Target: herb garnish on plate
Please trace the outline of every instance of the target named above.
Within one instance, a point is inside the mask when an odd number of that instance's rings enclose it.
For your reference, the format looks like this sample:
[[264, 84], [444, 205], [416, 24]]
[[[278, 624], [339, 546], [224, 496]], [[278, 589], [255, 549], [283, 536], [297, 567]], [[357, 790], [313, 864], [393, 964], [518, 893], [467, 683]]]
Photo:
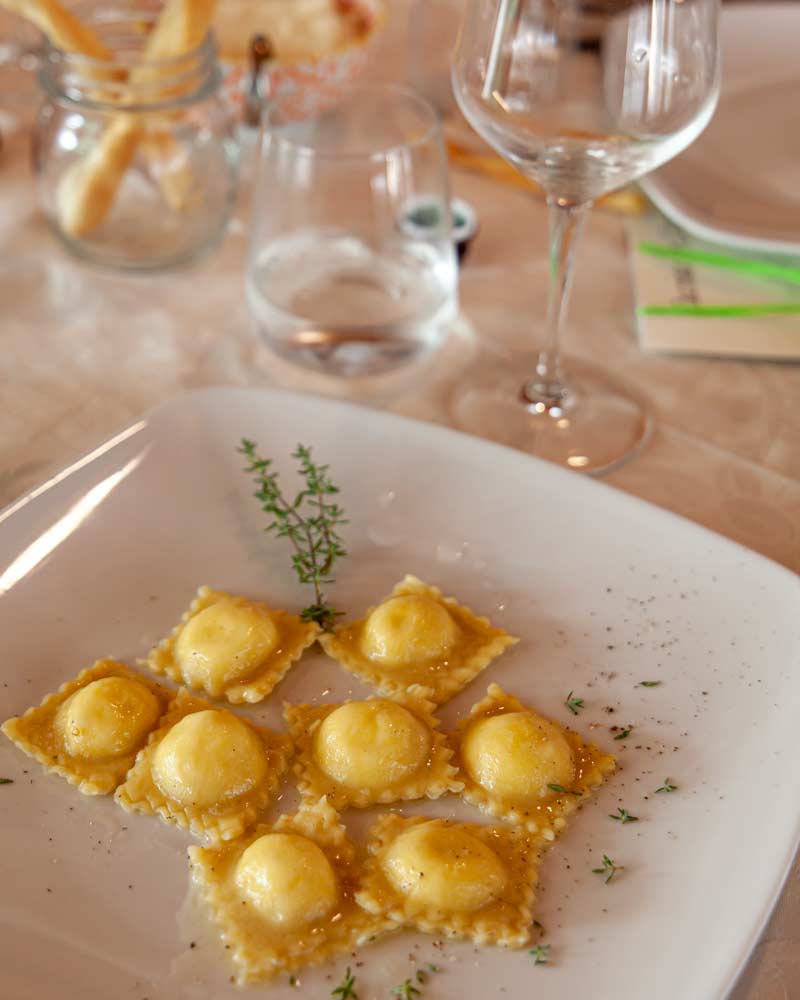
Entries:
[[584, 706], [584, 701], [582, 698], [573, 696], [573, 691], [570, 691], [567, 696], [564, 702], [566, 706], [574, 715], [578, 715], [580, 711]]
[[548, 963], [549, 957], [549, 945], [538, 945], [529, 950], [529, 954], [534, 957], [534, 965], [543, 965]]
[[677, 786], [671, 783], [671, 780], [668, 776], [664, 781], [663, 785], [657, 789], [656, 788], [656, 793], [670, 793], [677, 789]]
[[358, 1000], [358, 994], [355, 988], [356, 979], [348, 965], [342, 983], [331, 991], [331, 996], [343, 1000]]
[[315, 601], [301, 612], [302, 620], [316, 622], [326, 631], [330, 631], [339, 612], [328, 604], [322, 592], [322, 586], [334, 582], [331, 573], [335, 562], [346, 555], [337, 528], [347, 523], [342, 508], [331, 498], [340, 492], [328, 476], [328, 466], [315, 464], [310, 448], [299, 444], [291, 456], [299, 462], [299, 472], [305, 483], [304, 488], [291, 500], [282, 493], [277, 472], [269, 471], [273, 461], [258, 456], [256, 442], [242, 438], [239, 450], [249, 461], [244, 471], [252, 475], [258, 488], [255, 494], [265, 512], [272, 518], [264, 530], [289, 539], [293, 547], [292, 564], [300, 583], [313, 585]]
[[618, 807], [618, 814], [609, 814], [609, 818], [619, 822], [623, 825], [630, 822], [639, 822], [639, 817], [631, 814], [625, 809], [621, 807]]
[[622, 866], [616, 865], [608, 855], [604, 854], [602, 860], [602, 867], [598, 868], [592, 869], [592, 873], [601, 875], [605, 875], [604, 882], [607, 883], [612, 880], [616, 872], [624, 870]]

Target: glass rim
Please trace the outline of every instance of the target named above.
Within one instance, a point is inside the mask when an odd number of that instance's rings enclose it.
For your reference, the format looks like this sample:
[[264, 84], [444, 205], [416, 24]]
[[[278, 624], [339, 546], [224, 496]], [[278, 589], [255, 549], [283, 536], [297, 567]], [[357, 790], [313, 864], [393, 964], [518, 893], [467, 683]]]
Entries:
[[[44, 43], [45, 48], [44, 59], [52, 65], [64, 65], [79, 69], [87, 75], [120, 68], [125, 70], [140, 69], [180, 72], [186, 67], [193, 67], [200, 63], [216, 59], [217, 47], [213, 33], [209, 31], [196, 48], [177, 56], [155, 59], [139, 60], [134, 55], [126, 56], [117, 56], [111, 61], [59, 48], [45, 38]], [[132, 88], [137, 86], [143, 87], [148, 84], [125, 81], [126, 85]]]
[[[408, 105], [414, 105], [427, 120], [423, 133], [406, 140], [376, 144], [371, 149], [367, 143], [364, 148], [353, 150], [324, 150], [306, 140], [297, 140], [273, 130], [282, 128], [269, 121], [272, 113], [283, 103], [289, 103], [295, 95], [288, 94], [267, 100], [262, 121], [262, 139], [268, 138], [289, 147], [298, 154], [333, 160], [367, 160], [384, 159], [402, 150], [418, 148], [437, 139], [441, 142], [443, 134], [441, 120], [433, 105], [411, 88], [394, 84], [381, 84], [374, 87], [363, 85], [352, 95], [344, 100], [343, 105], [348, 105], [365, 96], [378, 96], [400, 98]], [[333, 108], [319, 114], [311, 115], [304, 121], [316, 121], [325, 114], [339, 109]], [[289, 126], [295, 123], [291, 120], [283, 124]]]
[[[180, 54], [163, 58], [143, 58], [150, 31], [158, 21], [158, 11], [139, 11], [132, 0], [111, 0], [104, 7], [85, 2], [76, 4], [75, 11], [86, 12], [85, 21], [95, 29], [114, 57], [110, 60], [63, 49], [46, 40], [39, 68], [40, 85], [50, 98], [101, 111], [132, 113], [190, 105], [217, 88], [219, 76], [216, 41], [212, 31], [207, 32], [194, 48]], [[127, 48], [128, 35], [135, 44]], [[147, 26], [148, 32], [142, 32], [142, 24]]]

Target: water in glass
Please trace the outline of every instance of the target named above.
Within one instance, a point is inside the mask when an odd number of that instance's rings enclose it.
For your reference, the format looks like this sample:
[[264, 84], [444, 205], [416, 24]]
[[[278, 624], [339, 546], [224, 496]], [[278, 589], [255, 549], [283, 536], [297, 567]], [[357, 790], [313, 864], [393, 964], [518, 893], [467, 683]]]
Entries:
[[[377, 88], [317, 117], [301, 117], [278, 102], [270, 107], [263, 139], [247, 281], [248, 307], [259, 334], [275, 352], [297, 363], [336, 375], [359, 376], [381, 373], [421, 356], [439, 343], [456, 304], [457, 266], [451, 237], [445, 156], [436, 115], [422, 100], [401, 90]], [[426, 226], [415, 224], [414, 207], [423, 203], [428, 209]]]

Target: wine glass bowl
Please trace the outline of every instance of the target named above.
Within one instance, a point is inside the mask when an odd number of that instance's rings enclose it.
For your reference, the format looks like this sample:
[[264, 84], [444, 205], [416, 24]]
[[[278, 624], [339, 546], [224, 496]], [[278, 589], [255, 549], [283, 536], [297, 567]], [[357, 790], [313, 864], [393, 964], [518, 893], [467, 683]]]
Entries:
[[588, 207], [600, 196], [632, 182], [677, 155], [698, 136], [713, 115], [719, 92], [719, 63], [717, 49], [718, 0], [468, 0], [452, 70], [454, 92], [463, 113], [475, 130], [519, 171], [536, 182], [547, 196], [550, 234], [550, 294], [541, 351], [520, 391], [516, 374], [516, 405], [501, 419], [487, 411], [496, 405], [498, 385], [489, 387], [481, 404], [474, 386], [470, 391], [471, 404], [460, 406], [456, 418], [469, 429], [499, 424], [503, 440], [570, 466], [597, 473], [614, 467], [641, 447], [651, 426], [645, 405], [607, 375], [588, 366], [573, 382], [564, 374], [560, 350], [571, 280], [573, 251]]

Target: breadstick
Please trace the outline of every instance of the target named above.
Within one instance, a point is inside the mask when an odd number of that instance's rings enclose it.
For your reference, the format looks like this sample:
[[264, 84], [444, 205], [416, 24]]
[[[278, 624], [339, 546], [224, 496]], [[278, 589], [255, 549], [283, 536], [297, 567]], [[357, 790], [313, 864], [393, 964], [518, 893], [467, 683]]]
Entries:
[[140, 133], [140, 129], [124, 118], [117, 118], [107, 127], [100, 140], [83, 159], [74, 164], [65, 174], [59, 185], [58, 200], [61, 225], [65, 232], [73, 236], [85, 235], [102, 222], [110, 210], [122, 179], [133, 158]]
[[[142, 122], [133, 116], [119, 116], [104, 132], [97, 145], [86, 158], [68, 170], [60, 185], [58, 196], [60, 222], [65, 232], [76, 237], [85, 236], [99, 226], [107, 216], [125, 172], [132, 160], [143, 131]], [[142, 65], [130, 73], [132, 83], [147, 82], [160, 74], [158, 68], [145, 65], [148, 61], [176, 58], [196, 48], [208, 32], [216, 0], [168, 0], [145, 47]], [[178, 192], [184, 185], [177, 185]]]
[[176, 143], [167, 123], [165, 128], [150, 130], [141, 138], [141, 148], [146, 158], [151, 174], [158, 185], [165, 200], [172, 210], [176, 212], [185, 211], [189, 205], [192, 188], [192, 171], [185, 150]]
[[73, 52], [92, 58], [105, 61], [113, 58], [111, 53], [91, 29], [82, 24], [73, 14], [59, 4], [57, 0], [0, 0], [0, 5], [8, 10], [20, 15], [35, 25], [50, 41], [53, 46], [68, 52]]
[[212, 21], [217, 0], [168, 0], [150, 37], [145, 49], [144, 59], [150, 61], [174, 58], [187, 53], [198, 47], [207, 35]]

